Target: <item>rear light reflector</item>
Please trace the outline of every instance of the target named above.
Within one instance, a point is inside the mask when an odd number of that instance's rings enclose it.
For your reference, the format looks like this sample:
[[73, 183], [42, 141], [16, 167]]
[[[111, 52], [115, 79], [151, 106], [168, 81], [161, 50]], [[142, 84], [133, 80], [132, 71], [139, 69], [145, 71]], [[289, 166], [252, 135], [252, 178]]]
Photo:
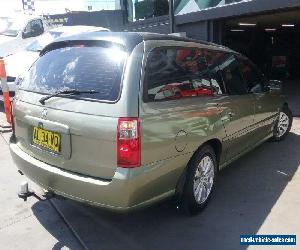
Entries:
[[139, 167], [141, 163], [141, 156], [140, 125], [139, 118], [118, 118], [117, 139], [117, 163], [119, 167], [132, 168]]

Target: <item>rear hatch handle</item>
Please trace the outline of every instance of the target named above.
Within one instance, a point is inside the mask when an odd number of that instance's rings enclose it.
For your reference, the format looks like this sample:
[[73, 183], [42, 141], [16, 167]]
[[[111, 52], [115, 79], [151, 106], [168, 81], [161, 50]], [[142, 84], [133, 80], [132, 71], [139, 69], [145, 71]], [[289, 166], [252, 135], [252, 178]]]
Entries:
[[72, 95], [89, 94], [95, 94], [100, 92], [93, 90], [84, 90], [72, 89], [68, 89], [66, 90], [62, 90], [57, 92], [53, 94], [51, 94], [41, 98], [39, 101], [40, 103], [44, 105], [46, 100], [51, 99], [53, 97], [59, 96], [62, 95]]

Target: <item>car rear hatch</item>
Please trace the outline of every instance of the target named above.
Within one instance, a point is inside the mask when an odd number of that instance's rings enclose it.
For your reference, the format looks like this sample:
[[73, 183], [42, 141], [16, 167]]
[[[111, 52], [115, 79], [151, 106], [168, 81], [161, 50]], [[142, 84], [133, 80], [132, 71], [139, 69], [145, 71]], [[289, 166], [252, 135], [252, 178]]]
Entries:
[[[22, 82], [14, 104], [15, 129], [16, 139], [18, 146], [33, 157], [56, 167], [84, 175], [106, 179], [111, 179], [117, 167], [116, 145], [118, 118], [129, 115], [125, 96], [121, 95], [124, 76], [129, 58], [129, 52], [119, 44], [105, 41], [69, 41], [55, 43], [49, 47], [31, 68], [24, 78]], [[76, 90], [78, 94], [59, 94], [55, 96], [48, 96], [64, 90]], [[138, 116], [138, 107], [130, 115]], [[78, 93], [81, 91], [93, 91], [90, 93]], [[50, 97], [43, 102], [40, 98]]]

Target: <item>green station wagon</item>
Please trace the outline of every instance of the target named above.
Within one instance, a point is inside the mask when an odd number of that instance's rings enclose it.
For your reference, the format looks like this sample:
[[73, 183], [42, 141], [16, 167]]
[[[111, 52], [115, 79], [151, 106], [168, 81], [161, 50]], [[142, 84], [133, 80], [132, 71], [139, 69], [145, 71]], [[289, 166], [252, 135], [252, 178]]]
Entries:
[[147, 33], [134, 33], [94, 32], [63, 38], [48, 45], [41, 53], [39, 58], [21, 80], [20, 87], [13, 104], [14, 132], [10, 144], [11, 154], [20, 172], [48, 191], [69, 198], [116, 211], [127, 211], [149, 205], [170, 196], [175, 196], [180, 209], [194, 215], [205, 207], [214, 192], [218, 172], [233, 161], [268, 139], [281, 140], [290, 132], [292, 116], [281, 90], [280, 83], [266, 80], [253, 63], [242, 55], [222, 46], [173, 36]]

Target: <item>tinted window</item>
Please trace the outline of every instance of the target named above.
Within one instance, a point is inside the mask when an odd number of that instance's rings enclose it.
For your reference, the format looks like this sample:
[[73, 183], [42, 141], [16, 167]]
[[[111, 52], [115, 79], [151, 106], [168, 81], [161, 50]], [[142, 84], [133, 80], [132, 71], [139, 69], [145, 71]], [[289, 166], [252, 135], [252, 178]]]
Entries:
[[118, 99], [124, 62], [126, 56], [125, 52], [118, 48], [90, 47], [65, 47], [50, 51], [38, 59], [36, 63], [31, 68], [21, 85], [22, 89], [48, 94], [52, 94], [58, 91], [67, 89], [92, 90], [100, 92], [92, 95], [86, 94], [79, 95], [80, 97], [89, 98], [107, 101], [114, 101]]
[[31, 33], [37, 35], [39, 35], [43, 33], [44, 31], [43, 24], [41, 20], [39, 19], [35, 19], [37, 20], [33, 20], [29, 22], [24, 31], [26, 33]]
[[264, 89], [263, 82], [263, 78], [262, 76], [255, 66], [249, 60], [245, 59], [240, 59], [240, 70], [243, 76], [247, 89], [248, 92], [251, 93], [255, 93], [260, 92]]
[[218, 70], [214, 72], [211, 72], [210, 77], [211, 84], [212, 86], [213, 94], [218, 95], [224, 94], [225, 93], [223, 83], [221, 74], [219, 70]]
[[219, 66], [220, 69], [222, 73], [222, 77], [226, 86], [226, 87], [228, 94], [233, 95], [237, 95], [246, 94], [247, 90], [240, 72], [239, 68], [239, 64], [234, 55], [228, 53], [228, 54], [225, 55], [224, 59], [220, 65]]
[[205, 50], [205, 56], [207, 61], [210, 78], [211, 83], [212, 87], [213, 93], [218, 95], [226, 93], [225, 92], [225, 90], [223, 81], [222, 77], [222, 73], [219, 66], [220, 65], [226, 60], [226, 56], [225, 52], [219, 51], [209, 50]]
[[207, 96], [212, 94], [210, 79], [208, 74], [206, 61], [203, 49], [185, 48], [158, 48], [149, 53], [147, 61], [145, 84], [144, 97], [145, 101], [162, 101], [199, 96]]

